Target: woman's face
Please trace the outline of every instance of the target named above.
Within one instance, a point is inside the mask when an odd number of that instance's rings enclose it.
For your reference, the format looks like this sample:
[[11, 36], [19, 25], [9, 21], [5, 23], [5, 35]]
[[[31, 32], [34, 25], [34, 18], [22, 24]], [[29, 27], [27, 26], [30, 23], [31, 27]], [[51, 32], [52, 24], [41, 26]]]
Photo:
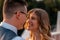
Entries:
[[38, 25], [37, 16], [35, 13], [31, 13], [28, 19], [27, 18], [28, 28], [27, 26], [28, 30], [34, 31], [38, 29]]

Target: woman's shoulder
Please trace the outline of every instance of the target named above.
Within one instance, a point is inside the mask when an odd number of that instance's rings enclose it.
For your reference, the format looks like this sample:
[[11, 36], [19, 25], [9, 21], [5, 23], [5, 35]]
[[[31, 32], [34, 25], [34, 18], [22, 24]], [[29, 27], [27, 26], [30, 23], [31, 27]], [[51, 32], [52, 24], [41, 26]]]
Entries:
[[50, 40], [56, 40], [54, 38], [50, 38]]
[[[50, 38], [50, 40], [56, 40], [54, 38]], [[30, 40], [32, 39], [27, 39]]]

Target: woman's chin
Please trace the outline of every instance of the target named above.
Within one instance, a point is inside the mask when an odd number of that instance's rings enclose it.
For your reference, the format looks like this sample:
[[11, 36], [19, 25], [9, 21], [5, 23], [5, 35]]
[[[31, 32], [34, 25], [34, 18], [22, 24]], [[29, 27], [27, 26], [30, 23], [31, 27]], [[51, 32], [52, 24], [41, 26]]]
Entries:
[[29, 28], [29, 29], [26, 30], [32, 31], [33, 30]]
[[26, 30], [31, 30], [29, 28]]
[[31, 31], [33, 29], [31, 27], [27, 27], [27, 30]]

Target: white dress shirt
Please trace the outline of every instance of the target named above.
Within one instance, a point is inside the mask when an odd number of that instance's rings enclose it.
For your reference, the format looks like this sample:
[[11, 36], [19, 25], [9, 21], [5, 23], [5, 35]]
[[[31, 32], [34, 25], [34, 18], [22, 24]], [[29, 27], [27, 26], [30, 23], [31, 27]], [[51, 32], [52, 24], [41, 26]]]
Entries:
[[[14, 32], [17, 34], [17, 28], [14, 26], [5, 22], [1, 22], [0, 26], [1, 26]], [[16, 37], [11, 40], [24, 40], [22, 37], [18, 36], [16, 36]]]
[[28, 30], [24, 30], [24, 31], [21, 36], [21, 37], [25, 39], [25, 40], [30, 38], [30, 31]]

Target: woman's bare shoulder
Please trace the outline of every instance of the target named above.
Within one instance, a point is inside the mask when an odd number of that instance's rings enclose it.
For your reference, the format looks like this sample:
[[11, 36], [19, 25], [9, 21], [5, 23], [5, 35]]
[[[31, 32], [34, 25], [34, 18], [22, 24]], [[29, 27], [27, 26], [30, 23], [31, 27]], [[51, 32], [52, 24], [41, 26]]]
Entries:
[[50, 40], [56, 40], [54, 38], [50, 38]]

